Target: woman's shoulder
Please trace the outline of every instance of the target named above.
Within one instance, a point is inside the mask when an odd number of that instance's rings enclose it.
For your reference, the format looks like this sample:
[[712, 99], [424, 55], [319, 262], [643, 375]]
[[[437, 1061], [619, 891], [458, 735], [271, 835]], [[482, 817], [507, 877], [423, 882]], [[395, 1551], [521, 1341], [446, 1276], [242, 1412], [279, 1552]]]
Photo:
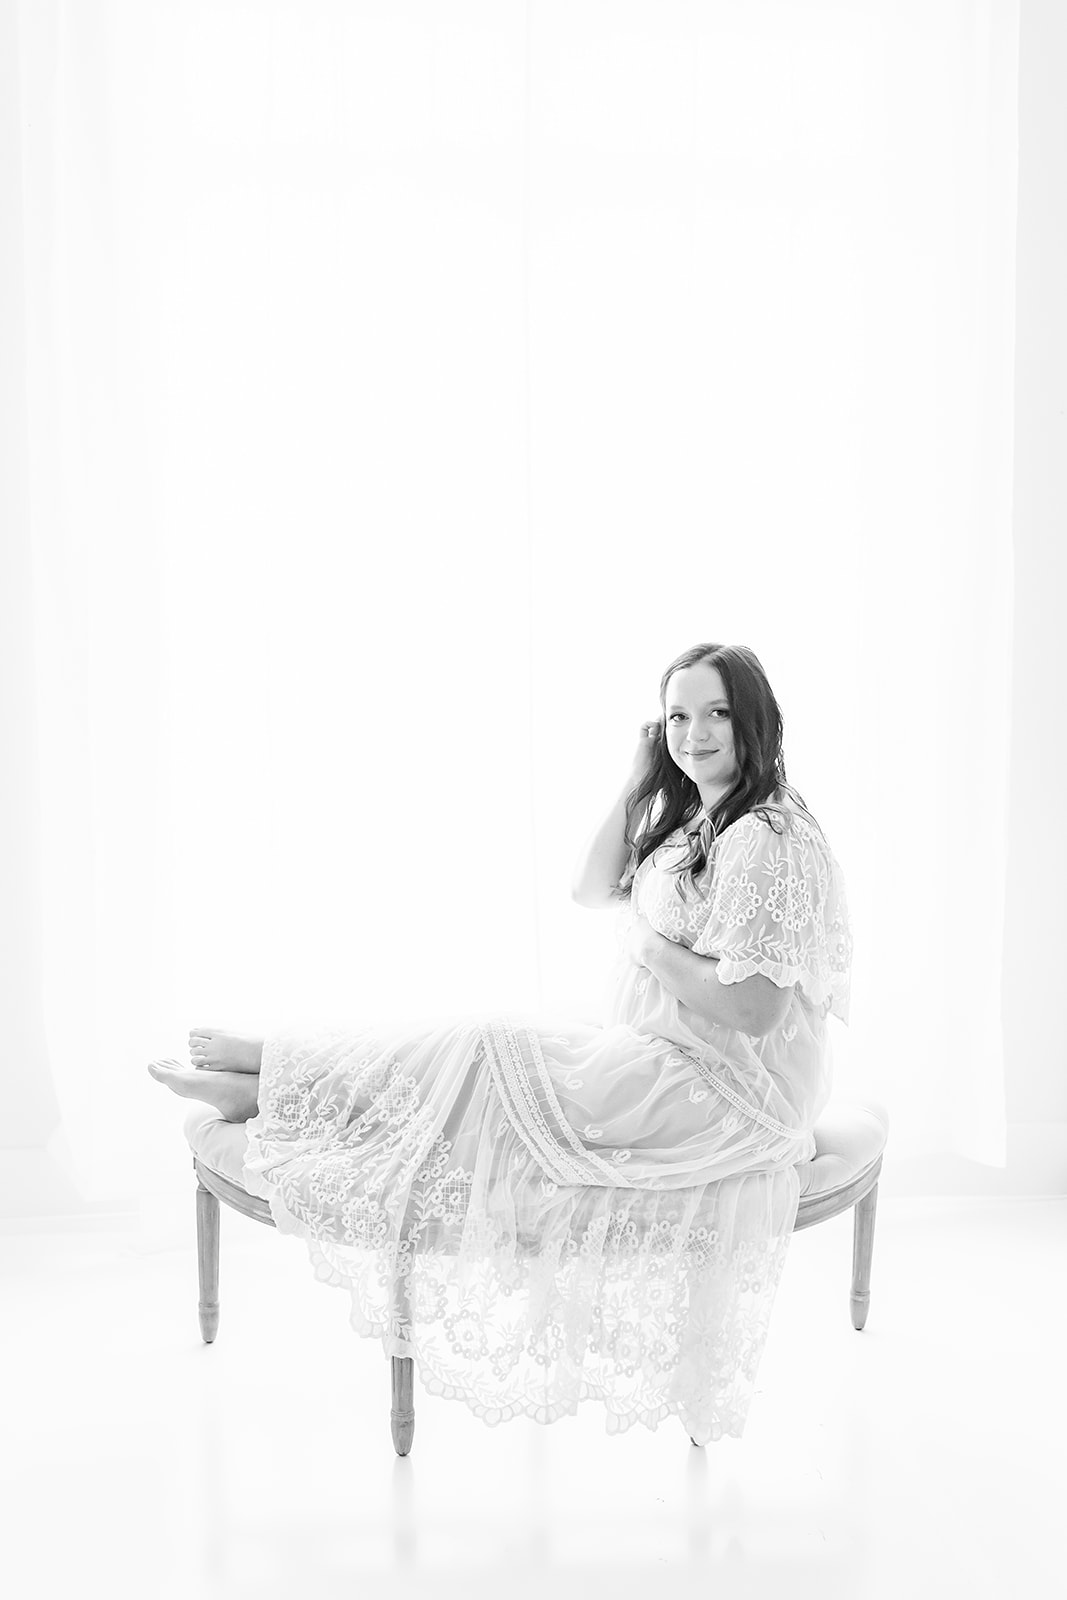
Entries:
[[719, 845], [728, 838], [743, 841], [761, 840], [769, 844], [776, 838], [789, 838], [801, 844], [811, 844], [816, 847], [828, 848], [824, 835], [815, 820], [787, 797], [780, 794], [744, 813], [718, 835]]

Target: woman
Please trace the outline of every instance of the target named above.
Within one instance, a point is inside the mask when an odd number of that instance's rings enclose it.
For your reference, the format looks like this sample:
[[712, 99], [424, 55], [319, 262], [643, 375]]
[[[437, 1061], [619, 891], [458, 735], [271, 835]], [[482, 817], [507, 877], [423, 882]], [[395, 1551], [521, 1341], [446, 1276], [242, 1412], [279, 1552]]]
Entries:
[[619, 948], [604, 1027], [531, 1018], [470, 1016], [427, 1025], [246, 1039], [204, 1028], [190, 1034], [192, 1069], [157, 1061], [148, 1070], [178, 1093], [208, 1101], [227, 1119], [247, 1122], [246, 1186], [267, 1198], [279, 1229], [305, 1236], [318, 1277], [350, 1289], [355, 1330], [381, 1339], [386, 1356], [414, 1356], [426, 1390], [461, 1400], [490, 1425], [521, 1414], [550, 1423], [591, 1398], [604, 1402], [609, 1433], [676, 1415], [696, 1443], [742, 1434], [800, 1195], [798, 1166], [815, 1153], [811, 1130], [830, 1093], [827, 1015], [847, 1020], [851, 936], [841, 872], [816, 823], [785, 779], [781, 714], [759, 661], [748, 647], [701, 644], [675, 659], [660, 682], [660, 719], [645, 724], [629, 781], [585, 850], [573, 886], [580, 905], [619, 908]]

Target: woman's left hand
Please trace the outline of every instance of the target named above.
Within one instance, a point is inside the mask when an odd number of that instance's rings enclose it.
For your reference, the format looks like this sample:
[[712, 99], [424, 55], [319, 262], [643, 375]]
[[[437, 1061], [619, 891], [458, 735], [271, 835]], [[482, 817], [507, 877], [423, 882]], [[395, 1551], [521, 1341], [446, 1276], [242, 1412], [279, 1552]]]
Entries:
[[661, 937], [643, 914], [635, 911], [625, 947], [630, 958], [637, 966], [648, 966], [648, 953], [653, 943]]

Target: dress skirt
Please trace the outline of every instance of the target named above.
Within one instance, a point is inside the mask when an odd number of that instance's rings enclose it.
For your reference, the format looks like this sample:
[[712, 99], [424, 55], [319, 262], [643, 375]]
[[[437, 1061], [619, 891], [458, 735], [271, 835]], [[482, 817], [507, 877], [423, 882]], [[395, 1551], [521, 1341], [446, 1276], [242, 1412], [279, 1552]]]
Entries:
[[602, 1402], [609, 1434], [676, 1416], [698, 1445], [743, 1432], [799, 1201], [797, 1162], [811, 1155], [811, 1137], [745, 1100], [742, 1086], [696, 1052], [623, 1024], [604, 1027], [531, 1017], [468, 1015], [420, 1025], [277, 1034], [264, 1042], [258, 1116], [247, 1124], [246, 1182], [266, 1198], [279, 1230], [305, 1238], [318, 1279], [348, 1290], [355, 1332], [379, 1340], [385, 1357], [413, 1357], [425, 1391], [463, 1402], [489, 1426], [523, 1415], [546, 1424], [575, 1413], [582, 1402]]

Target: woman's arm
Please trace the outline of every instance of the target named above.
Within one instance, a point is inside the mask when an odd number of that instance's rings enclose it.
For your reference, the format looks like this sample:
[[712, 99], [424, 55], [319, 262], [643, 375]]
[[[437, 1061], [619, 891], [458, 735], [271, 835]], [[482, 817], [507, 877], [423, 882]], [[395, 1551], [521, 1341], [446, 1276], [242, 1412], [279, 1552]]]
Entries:
[[648, 968], [670, 994], [704, 1019], [754, 1037], [763, 1037], [779, 1026], [787, 1013], [793, 994], [793, 986], [779, 987], [763, 974], [755, 974], [734, 984], [720, 984], [716, 970], [718, 957], [700, 955], [656, 932], [644, 916], [636, 915], [631, 930], [629, 948], [632, 959]]
[[[636, 789], [652, 769], [663, 726], [661, 718], [643, 723], [628, 779], [605, 820], [589, 839], [576, 866], [572, 881], [572, 898], [582, 906], [597, 909], [619, 904], [615, 891], [629, 860], [629, 848], [625, 839], [627, 796]], [[639, 828], [647, 815], [650, 801], [646, 800], [635, 825]]]
[[627, 797], [637, 780], [632, 776], [619, 795], [605, 820], [589, 839], [576, 866], [572, 882], [572, 898], [582, 906], [598, 909], [619, 903], [614, 891], [625, 869], [630, 852], [624, 838]]

